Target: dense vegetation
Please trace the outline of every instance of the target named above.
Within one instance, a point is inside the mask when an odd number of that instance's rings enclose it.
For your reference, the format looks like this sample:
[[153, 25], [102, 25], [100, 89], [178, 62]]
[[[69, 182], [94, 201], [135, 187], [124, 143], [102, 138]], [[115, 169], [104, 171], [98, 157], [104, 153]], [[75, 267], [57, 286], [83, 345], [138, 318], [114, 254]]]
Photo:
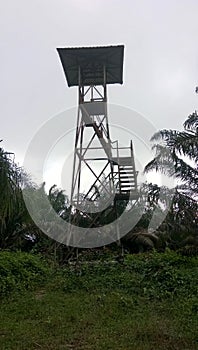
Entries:
[[0, 296], [7, 296], [20, 291], [24, 292], [24, 290], [32, 288], [41, 284], [49, 273], [49, 267], [37, 256], [26, 253], [16, 252], [1, 251], [0, 254]]
[[[153, 137], [156, 154], [153, 160], [146, 166], [145, 171], [157, 170], [178, 178], [180, 183], [175, 190], [146, 183], [142, 185], [135, 209], [143, 211], [143, 215], [135, 227], [121, 240], [126, 255], [120, 256], [120, 249], [115, 243], [106, 248], [87, 250], [79, 250], [78, 260], [72, 249], [56, 242], [43, 234], [33, 221], [26, 208], [21, 189], [31, 192], [33, 198], [47, 196], [57, 214], [64, 220], [68, 220], [71, 210], [67, 196], [54, 185], [46, 195], [44, 184], [40, 186], [33, 184], [25, 172], [14, 161], [14, 156], [0, 148], [0, 338], [1, 348], [5, 350], [20, 349], [120, 349], [126, 350], [179, 349], [194, 350], [198, 341], [197, 324], [198, 300], [197, 296], [198, 228], [198, 171], [197, 167], [198, 151], [198, 116], [195, 111], [184, 123], [184, 131], [162, 130]], [[167, 211], [163, 221], [152, 233], [147, 230], [152, 228], [152, 218], [156, 209], [162, 214]], [[99, 219], [99, 225], [115, 218], [112, 211], [110, 219], [104, 212]], [[89, 226], [89, 218], [81, 215], [82, 226]], [[127, 204], [120, 203], [120, 214]], [[44, 217], [45, 211], [41, 206], [39, 214]]]
[[[167, 247], [175, 249], [190, 247], [192, 254], [196, 254], [197, 248], [198, 206], [197, 202], [198, 190], [198, 172], [197, 168], [198, 142], [198, 116], [196, 112], [187, 118], [184, 124], [184, 131], [168, 130], [162, 130], [153, 136], [152, 140], [156, 142], [153, 147], [157, 153], [154, 159], [145, 167], [145, 171], [157, 170], [180, 179], [181, 183], [175, 188], [160, 187], [154, 184], [144, 184], [140, 189], [140, 196], [135, 209], [143, 211], [143, 215], [136, 226], [123, 241], [125, 248], [132, 252], [145, 251], [154, 247], [162, 251]], [[13, 155], [6, 152], [0, 147], [0, 249], [7, 249], [40, 252], [46, 255], [53, 255], [55, 251], [58, 261], [67, 260], [71, 255], [70, 249], [56, 243], [41, 232], [36, 226], [29, 215], [23, 200], [22, 189], [31, 191], [33, 197], [46, 195], [43, 184], [39, 187], [32, 183], [25, 172], [13, 162]], [[67, 196], [54, 185], [47, 195], [54, 209], [63, 220], [68, 220], [71, 210]], [[150, 226], [151, 219], [157, 208], [159, 215], [167, 211], [163, 221], [154, 234], [149, 234], [145, 232]], [[107, 215], [104, 211], [99, 218], [98, 226], [114, 219], [114, 212]], [[86, 226], [90, 225], [88, 216], [81, 215], [79, 225]], [[125, 209], [126, 203], [119, 203], [120, 214]], [[43, 208], [39, 208], [41, 216], [46, 216], [42, 213]], [[191, 246], [195, 247], [194, 252]], [[75, 221], [75, 212], [73, 216]]]

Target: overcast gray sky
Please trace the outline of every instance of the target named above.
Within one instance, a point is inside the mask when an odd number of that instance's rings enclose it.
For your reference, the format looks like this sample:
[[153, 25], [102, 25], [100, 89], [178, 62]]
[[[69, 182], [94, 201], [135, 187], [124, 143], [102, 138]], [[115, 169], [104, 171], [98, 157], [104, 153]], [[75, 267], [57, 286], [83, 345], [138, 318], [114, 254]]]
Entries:
[[192, 0], [99, 0], [55, 0], [0, 0], [0, 7], [0, 71], [1, 83], [0, 88], [1, 128], [0, 139], [4, 140], [2, 146], [7, 150], [15, 152], [17, 161], [22, 161], [24, 153], [29, 142], [41, 125], [51, 117], [77, 104], [77, 89], [67, 87], [56, 49], [58, 47], [92, 46], [125, 44], [124, 66], [124, 82], [122, 86], [116, 85], [109, 88], [109, 102], [128, 107], [140, 113], [158, 128], [181, 128], [186, 117], [197, 108], [198, 98], [194, 91], [198, 81], [198, 47], [197, 43], [198, 25], [198, 0]]

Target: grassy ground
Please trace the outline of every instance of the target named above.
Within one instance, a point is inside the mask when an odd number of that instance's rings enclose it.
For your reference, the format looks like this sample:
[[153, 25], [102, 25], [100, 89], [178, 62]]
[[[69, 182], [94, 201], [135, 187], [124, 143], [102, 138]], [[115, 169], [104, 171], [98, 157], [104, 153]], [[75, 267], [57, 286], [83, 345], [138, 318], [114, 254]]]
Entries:
[[28, 291], [23, 290], [18, 293], [2, 296], [0, 307], [0, 350], [59, 349], [128, 350], [174, 349], [183, 350], [188, 350], [198, 349], [197, 314], [198, 310], [197, 287], [197, 258], [183, 258], [172, 253], [126, 257], [124, 264], [112, 263], [85, 263], [63, 269], [51, 270], [46, 274], [46, 280], [33, 285]]

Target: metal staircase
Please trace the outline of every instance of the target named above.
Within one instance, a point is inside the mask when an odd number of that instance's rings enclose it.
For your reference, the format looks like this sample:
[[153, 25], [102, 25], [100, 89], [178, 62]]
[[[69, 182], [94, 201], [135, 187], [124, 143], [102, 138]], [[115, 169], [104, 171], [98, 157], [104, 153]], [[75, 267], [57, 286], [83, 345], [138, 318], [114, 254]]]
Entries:
[[[117, 157], [111, 157], [110, 159], [112, 166], [112, 171], [108, 175], [104, 176], [104, 173], [100, 174], [100, 175], [94, 182], [87, 193], [85, 194], [84, 199], [88, 199], [91, 201], [95, 201], [101, 196], [101, 192], [105, 190], [109, 197], [113, 195], [114, 201], [119, 200], [128, 200], [129, 198], [133, 200], [138, 198], [137, 183], [137, 176], [138, 172], [136, 171], [133, 153], [132, 140], [129, 148], [118, 148], [118, 141], [115, 141], [114, 144], [116, 143], [116, 149]], [[130, 150], [131, 155], [127, 157], [123, 155], [123, 157], [119, 156], [119, 150]], [[111, 147], [110, 154], [115, 153], [115, 147], [114, 149], [111, 142]]]

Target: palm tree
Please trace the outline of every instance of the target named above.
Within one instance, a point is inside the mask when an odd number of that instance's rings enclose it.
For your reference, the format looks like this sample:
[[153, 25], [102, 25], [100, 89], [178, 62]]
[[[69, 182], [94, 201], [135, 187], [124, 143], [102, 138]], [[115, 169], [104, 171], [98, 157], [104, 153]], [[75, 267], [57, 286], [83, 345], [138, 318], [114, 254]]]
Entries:
[[11, 247], [17, 244], [20, 239], [20, 232], [23, 225], [24, 217], [28, 214], [24, 204], [21, 188], [25, 175], [22, 170], [22, 169], [18, 167], [14, 161], [12, 153], [5, 152], [3, 148], [0, 148], [0, 248], [4, 248]]
[[191, 194], [196, 195], [198, 194], [198, 123], [198, 116], [197, 112], [193, 112], [187, 119], [184, 123], [184, 131], [170, 130], [164, 129], [154, 134], [150, 141], [158, 141], [153, 147], [154, 151], [155, 149], [156, 154], [153, 160], [148, 163], [145, 168], [146, 172], [153, 170], [160, 171], [171, 176], [175, 176], [176, 178], [180, 179], [182, 183], [186, 185], [186, 187]]
[[170, 233], [172, 238], [177, 242], [186, 238], [189, 234], [193, 234], [196, 241], [196, 236], [198, 221], [198, 205], [197, 201], [198, 195], [198, 116], [197, 112], [193, 112], [184, 123], [184, 131], [170, 130], [161, 130], [152, 136], [152, 141], [157, 141], [153, 147], [156, 153], [154, 159], [147, 164], [145, 168], [145, 172], [152, 170], [160, 171], [164, 173], [177, 178], [180, 182], [175, 190], [170, 209], [162, 226], [166, 233]]

